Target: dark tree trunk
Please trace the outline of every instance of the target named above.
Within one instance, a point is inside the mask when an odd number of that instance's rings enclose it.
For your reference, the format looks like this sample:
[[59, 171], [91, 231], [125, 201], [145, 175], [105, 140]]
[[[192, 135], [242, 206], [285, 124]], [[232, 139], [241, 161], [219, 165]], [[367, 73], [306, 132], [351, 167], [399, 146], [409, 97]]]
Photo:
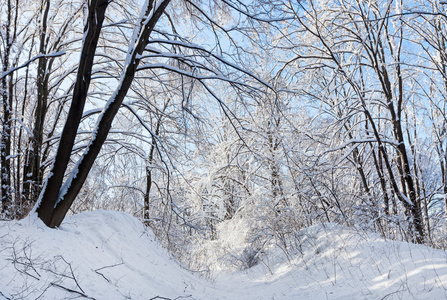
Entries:
[[84, 32], [84, 41], [72, 100], [70, 109], [61, 136], [55, 159], [49, 175], [40, 196], [40, 203], [38, 203], [37, 211], [38, 215], [46, 225], [53, 227], [52, 220], [59, 193], [69, 161], [83, 112], [91, 77], [91, 72], [97, 45], [105, 14], [109, 1], [105, 0], [92, 0], [90, 4], [87, 22]]
[[[48, 58], [43, 56], [38, 59], [37, 82], [37, 105], [34, 114], [34, 128], [26, 158], [24, 170], [23, 195], [26, 201], [32, 201], [36, 199], [39, 193], [42, 182], [42, 174], [40, 171], [41, 153], [41, 149], [43, 138], [43, 134], [44, 122], [47, 110], [48, 92], [48, 78], [49, 74], [48, 69]], [[45, 9], [42, 18], [42, 25], [40, 39], [39, 54], [46, 54], [46, 46], [47, 40], [46, 36], [48, 15], [50, 7], [50, 1], [47, 1]]]
[[105, 13], [109, 0], [97, 0], [91, 2], [89, 9], [89, 15], [87, 23], [76, 84], [74, 90], [72, 104], [61, 137], [52, 169], [40, 197], [41, 201], [37, 210], [38, 215], [48, 227], [57, 227], [61, 224], [73, 202], [83, 185], [92, 166], [104, 143], [111, 128], [112, 122], [120, 107], [132, 83], [139, 64], [141, 55], [157, 22], [170, 1], [166, 0], [158, 4], [154, 11], [153, 5], [157, 1], [150, 1], [147, 7], [143, 18], [137, 26], [138, 38], [135, 42], [135, 46], [131, 45], [131, 51], [126, 59], [128, 63], [124, 69], [117, 89], [107, 103], [107, 108], [101, 115], [99, 121], [94, 130], [94, 134], [86, 151], [74, 168], [64, 185], [62, 185], [64, 176], [70, 157], [79, 124], [81, 119], [91, 77], [91, 73], [95, 52]]
[[152, 169], [151, 165], [153, 164], [154, 160], [155, 150], [157, 147], [157, 138], [159, 135], [163, 117], [165, 111], [169, 103], [169, 99], [165, 105], [157, 121], [155, 131], [155, 136], [152, 136], [151, 142], [150, 152], [149, 150], [148, 166], [146, 166], [146, 191], [144, 195], [144, 200], [143, 217], [146, 223], [148, 222], [150, 217], [149, 213], [150, 207], [150, 194], [152, 186]]
[[[148, 22], [143, 19], [140, 24], [142, 28], [140, 32], [139, 39], [131, 55], [130, 61], [123, 71], [124, 75], [120, 81], [119, 87], [108, 101], [107, 108], [101, 115], [99, 122], [94, 130], [95, 134], [86, 151], [76, 166], [74, 171], [75, 177], [71, 175], [62, 188], [63, 192], [60, 194], [57, 205], [54, 210], [53, 218], [50, 227], [58, 227], [61, 223], [83, 185], [93, 164], [97, 157], [106, 139], [111, 127], [112, 122], [120, 107], [132, 83], [140, 61], [139, 56], [143, 53], [153, 29], [170, 1], [166, 0], [158, 6]], [[154, 1], [150, 1], [145, 15], [148, 17], [153, 8]]]
[[[10, 162], [11, 148], [11, 123], [12, 101], [12, 87], [13, 73], [2, 77], [0, 84], [0, 91], [2, 99], [2, 106], [3, 114], [1, 122], [2, 128], [0, 142], [0, 165], [1, 203], [2, 205], [1, 212], [8, 218], [12, 217], [12, 199], [11, 176], [11, 166]], [[12, 34], [11, 30], [12, 26], [12, 4], [10, 0], [7, 1], [7, 23], [5, 30], [5, 41], [6, 45], [2, 54], [2, 73], [5, 74], [10, 66], [10, 62], [9, 62], [12, 45]]]

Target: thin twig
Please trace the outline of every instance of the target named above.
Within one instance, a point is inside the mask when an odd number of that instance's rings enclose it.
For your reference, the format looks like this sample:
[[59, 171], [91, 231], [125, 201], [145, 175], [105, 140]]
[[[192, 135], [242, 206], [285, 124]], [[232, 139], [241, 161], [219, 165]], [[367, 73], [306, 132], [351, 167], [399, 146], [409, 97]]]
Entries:
[[69, 263], [61, 256], [59, 257], [69, 266], [71, 274], [72, 274], [72, 278], [75, 282], [77, 286], [82, 292], [83, 293], [85, 293], [83, 289], [80, 286], [75, 276], [72, 268], [71, 263]]
[[77, 294], [88, 299], [90, 299], [97, 300], [94, 298], [90, 297], [85, 294], [85, 293], [74, 290], [63, 286], [56, 283], [50, 283], [51, 286], [55, 286], [65, 290], [69, 292]]
[[10, 300], [13, 299], [6, 296], [0, 291], [0, 296], [4, 297], [6, 300]]
[[110, 282], [110, 280], [102, 273], [98, 271], [101, 270], [108, 268], [111, 268], [122, 265], [125, 263], [123, 262], [115, 264], [114, 265], [106, 266], [93, 270], [98, 274], [100, 275], [108, 282]]
[[193, 296], [191, 295], [187, 295], [189, 296], [179, 296], [173, 299], [160, 296], [156, 296], [152, 298], [148, 299], [150, 300], [154, 300], [158, 299], [163, 300], [176, 300], [184, 298], [189, 298]]

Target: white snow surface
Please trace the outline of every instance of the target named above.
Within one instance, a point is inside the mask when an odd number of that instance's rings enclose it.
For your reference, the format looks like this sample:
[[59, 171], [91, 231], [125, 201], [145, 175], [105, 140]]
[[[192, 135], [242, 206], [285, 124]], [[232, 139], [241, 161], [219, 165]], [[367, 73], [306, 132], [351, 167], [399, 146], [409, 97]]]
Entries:
[[139, 220], [125, 213], [99, 210], [68, 217], [59, 229], [49, 229], [37, 218], [29, 217], [20, 221], [0, 221], [0, 299], [205, 299], [416, 299], [447, 299], [447, 256], [445, 252], [424, 246], [384, 240], [374, 234], [365, 234], [333, 224], [314, 225], [299, 232], [301, 249], [284, 260], [282, 249], [273, 247], [264, 253], [259, 263], [250, 269], [242, 270], [221, 270], [208, 279], [181, 267], [158, 242], [153, 233], [145, 228]]

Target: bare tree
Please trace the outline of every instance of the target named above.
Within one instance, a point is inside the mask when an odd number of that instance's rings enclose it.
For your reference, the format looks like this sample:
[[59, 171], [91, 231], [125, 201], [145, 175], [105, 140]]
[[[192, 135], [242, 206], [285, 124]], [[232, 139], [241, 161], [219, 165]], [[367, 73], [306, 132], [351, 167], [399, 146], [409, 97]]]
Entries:
[[[92, 1], [89, 5], [89, 11], [85, 30], [81, 55], [76, 82], [74, 88], [71, 106], [54, 161], [36, 207], [37, 214], [48, 226], [53, 227], [59, 226], [80, 190], [107, 137], [113, 121], [135, 78], [137, 71], [144, 70], [162, 70], [176, 73], [182, 78], [192, 78], [199, 83], [210, 93], [215, 96], [206, 83], [207, 80], [225, 80], [231, 85], [249, 86], [239, 79], [229, 78], [237, 73], [262, 82], [252, 74], [228, 60], [221, 54], [217, 54], [203, 47], [191, 43], [186, 39], [177, 36], [178, 31], [172, 18], [165, 11], [170, 1], [147, 1], [142, 7], [140, 16], [136, 21], [126, 54], [115, 92], [111, 95], [93, 130], [93, 135], [84, 153], [78, 161], [63, 184], [64, 178], [73, 148], [89, 88], [95, 55], [107, 7], [110, 2], [104, 1]], [[200, 15], [197, 19], [213, 28], [217, 28], [227, 35], [226, 31], [220, 28], [218, 23], [209, 17], [205, 8], [193, 2], [184, 1], [184, 10], [191, 12], [191, 16]], [[168, 34], [155, 28], [164, 13], [166, 17], [166, 22], [172, 27], [172, 34]], [[180, 63], [179, 67], [164, 63], [148, 63], [140, 66], [141, 62], [151, 60], [158, 61], [174, 60]], [[219, 69], [221, 64], [232, 71], [224, 75]], [[217, 101], [223, 110], [227, 110], [224, 102], [216, 96]], [[169, 47], [174, 51], [165, 53], [161, 50]], [[159, 35], [158, 39], [150, 37], [154, 32]], [[250, 14], [241, 12], [247, 18], [254, 18]], [[234, 10], [240, 12], [238, 7], [228, 6]], [[160, 50], [153, 46], [160, 45]], [[154, 74], [155, 79], [161, 75]], [[156, 137], [156, 132], [150, 134]]]

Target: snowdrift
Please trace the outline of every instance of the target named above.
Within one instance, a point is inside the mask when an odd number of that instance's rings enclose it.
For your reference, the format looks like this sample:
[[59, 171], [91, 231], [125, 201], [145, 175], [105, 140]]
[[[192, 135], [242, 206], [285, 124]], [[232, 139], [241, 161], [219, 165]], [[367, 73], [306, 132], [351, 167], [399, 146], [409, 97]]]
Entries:
[[76, 298], [99, 299], [284, 299], [447, 299], [447, 256], [445, 252], [418, 245], [386, 241], [372, 234], [363, 234], [332, 224], [313, 226], [300, 232], [300, 249], [288, 260], [279, 260], [281, 249], [271, 249], [263, 255], [257, 265], [247, 270], [235, 271], [220, 271], [211, 282], [181, 267], [158, 243], [155, 237], [135, 218], [124, 213], [99, 210], [69, 217], [58, 230], [47, 229], [38, 219], [28, 218], [21, 221], [0, 222], [0, 299], [71, 299]]

